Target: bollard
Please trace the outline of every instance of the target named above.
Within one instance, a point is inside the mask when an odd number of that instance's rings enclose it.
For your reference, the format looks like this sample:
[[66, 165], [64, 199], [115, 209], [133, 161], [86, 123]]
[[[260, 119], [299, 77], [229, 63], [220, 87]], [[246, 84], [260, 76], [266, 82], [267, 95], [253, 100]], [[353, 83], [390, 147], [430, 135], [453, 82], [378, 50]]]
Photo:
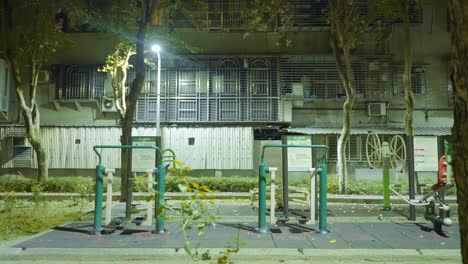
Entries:
[[[147, 204], [147, 212], [145, 222], [144, 224], [147, 226], [151, 226], [152, 225], [153, 213], [153, 204], [152, 206], [153, 199], [148, 199]], [[154, 174], [154, 169], [151, 169], [146, 171], [147, 177], [147, 185], [148, 195], [151, 195], [152, 190], [153, 192], [154, 180], [153, 178]]]
[[320, 188], [319, 192], [320, 197], [319, 212], [319, 231], [322, 235], [328, 233], [327, 226], [327, 166], [325, 162], [320, 166], [319, 175], [320, 173]]
[[110, 224], [110, 223], [112, 219], [112, 194], [113, 174], [115, 173], [115, 169], [105, 169], [105, 173], [107, 176], [107, 186], [106, 205], [105, 224], [106, 225]]
[[258, 228], [256, 228], [256, 233], [266, 233], [270, 232], [266, 224], [266, 173], [270, 172], [269, 171], [269, 166], [262, 162], [259, 166], [259, 198], [258, 200], [259, 204], [258, 211], [259, 209], [258, 222]]
[[314, 168], [309, 168], [310, 178], [310, 192], [309, 196], [310, 208], [310, 218], [307, 222], [307, 224], [315, 225], [315, 208], [316, 188], [316, 177], [315, 179], [316, 173], [316, 169]]
[[96, 168], [96, 184], [95, 201], [94, 220], [94, 224], [93, 228], [89, 233], [89, 234], [94, 235], [100, 235], [102, 230], [102, 213], [103, 191], [103, 182], [104, 178], [105, 168], [103, 165], [97, 165]]
[[158, 168], [157, 172], [158, 176], [157, 197], [155, 209], [156, 215], [156, 226], [155, 224], [156, 229], [151, 233], [158, 234], [163, 234], [167, 232], [164, 228], [164, 215], [163, 211], [164, 211], [163, 205], [164, 207], [165, 178], [166, 170], [165, 166], [162, 162]]
[[276, 222], [275, 212], [276, 206], [276, 199], [275, 195], [276, 187], [276, 174], [277, 168], [275, 167], [270, 167], [269, 169], [271, 173], [270, 195], [270, 222], [271, 224], [275, 224]]

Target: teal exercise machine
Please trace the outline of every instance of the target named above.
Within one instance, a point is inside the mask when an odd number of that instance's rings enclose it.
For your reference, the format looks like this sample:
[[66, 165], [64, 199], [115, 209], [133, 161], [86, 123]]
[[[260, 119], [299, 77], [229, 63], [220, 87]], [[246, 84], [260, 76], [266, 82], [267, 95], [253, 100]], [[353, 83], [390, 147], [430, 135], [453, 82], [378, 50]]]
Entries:
[[103, 202], [104, 176], [106, 169], [102, 162], [101, 154], [97, 149], [151, 149], [156, 151], [160, 158], [160, 163], [154, 170], [154, 172], [157, 176], [157, 191], [155, 207], [156, 217], [155, 229], [151, 232], [157, 234], [162, 234], [166, 232], [164, 228], [164, 219], [162, 214], [158, 213], [158, 209], [164, 207], [165, 189], [165, 178], [167, 170], [167, 166], [165, 164], [168, 160], [166, 156], [162, 156], [165, 152], [170, 152], [173, 163], [175, 159], [175, 155], [173, 151], [169, 149], [162, 150], [156, 146], [146, 146], [124, 145], [97, 145], [92, 148], [98, 157], [98, 164], [96, 167], [96, 181], [95, 198], [94, 221], [93, 228], [89, 233], [93, 235], [100, 235], [103, 229], [102, 226], [102, 208]]
[[[321, 158], [319, 168], [315, 171], [320, 175], [319, 200], [319, 232], [323, 234], [328, 233], [327, 226], [327, 172], [326, 155], [329, 147], [325, 145], [299, 145], [277, 144], [268, 144], [262, 147], [261, 161], [259, 165], [259, 183], [258, 206], [258, 226], [256, 229], [256, 233], [269, 233], [269, 229], [267, 225], [266, 216], [266, 174], [270, 172], [270, 167], [266, 164], [264, 158], [266, 148], [300, 148], [323, 149], [324, 151], [323, 155]], [[283, 184], [287, 184], [285, 181]]]

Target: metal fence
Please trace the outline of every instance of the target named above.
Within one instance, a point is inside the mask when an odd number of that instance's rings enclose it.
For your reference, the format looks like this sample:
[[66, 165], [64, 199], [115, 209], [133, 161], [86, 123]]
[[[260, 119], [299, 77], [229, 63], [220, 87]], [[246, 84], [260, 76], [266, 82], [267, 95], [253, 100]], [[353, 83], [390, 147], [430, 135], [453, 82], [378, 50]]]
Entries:
[[[213, 170], [220, 169], [253, 170], [253, 129], [249, 127], [237, 127], [166, 127], [162, 129], [162, 147], [174, 149], [177, 159], [194, 169]], [[120, 145], [121, 127], [77, 127], [41, 127], [41, 134], [44, 146], [49, 154], [49, 166], [52, 170], [56, 168], [65, 169], [94, 169], [97, 163], [97, 158], [92, 149], [93, 145]], [[30, 146], [28, 153], [17, 153], [21, 150], [11, 140], [14, 135], [11, 127], [0, 127], [0, 140], [2, 151], [0, 155], [0, 168], [37, 167], [35, 156]], [[108, 168], [120, 168], [120, 151], [115, 149], [105, 149], [101, 151], [103, 164]], [[154, 127], [136, 127], [133, 131], [133, 136], [154, 136], [156, 132]], [[24, 133], [16, 137], [25, 140]], [[29, 166], [23, 166], [26, 161]], [[24, 130], [24, 126], [18, 128]]]

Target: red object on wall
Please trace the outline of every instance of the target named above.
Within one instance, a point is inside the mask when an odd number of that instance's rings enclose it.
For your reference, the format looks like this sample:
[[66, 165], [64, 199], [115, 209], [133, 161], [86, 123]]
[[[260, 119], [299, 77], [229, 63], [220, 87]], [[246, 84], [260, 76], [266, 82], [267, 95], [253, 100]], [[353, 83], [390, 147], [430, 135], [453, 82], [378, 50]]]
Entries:
[[438, 172], [438, 183], [439, 185], [448, 183], [447, 182], [447, 162], [446, 157], [445, 155], [441, 157], [439, 161]]

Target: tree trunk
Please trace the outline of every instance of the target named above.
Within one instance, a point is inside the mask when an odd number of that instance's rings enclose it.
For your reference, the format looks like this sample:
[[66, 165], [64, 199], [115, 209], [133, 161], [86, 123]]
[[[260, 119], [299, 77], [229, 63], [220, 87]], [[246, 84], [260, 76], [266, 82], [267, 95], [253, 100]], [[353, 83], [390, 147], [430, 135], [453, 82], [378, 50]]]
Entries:
[[468, 132], [468, 94], [468, 66], [466, 63], [468, 60], [468, 2], [463, 0], [450, 0], [449, 4], [451, 24], [453, 67], [454, 107], [454, 125], [452, 130], [453, 158], [453, 170], [456, 182], [457, 190], [459, 221], [462, 259], [463, 263], [468, 264]]
[[[17, 59], [15, 55], [8, 51], [8, 57], [12, 67], [15, 80], [15, 90], [18, 101], [21, 114], [23, 115], [27, 137], [33, 148], [36, 154], [37, 166], [38, 164], [37, 176], [38, 180], [48, 180], [48, 155], [47, 151], [43, 146], [40, 134], [40, 114], [35, 99], [35, 92], [30, 93], [30, 106], [27, 105], [24, 93], [24, 88], [19, 67], [17, 63]], [[37, 72], [33, 71], [32, 79], [37, 79]], [[30, 87], [31, 91], [35, 90], [36, 87]], [[37, 81], [36, 84], [32, 84], [30, 86], [37, 85]]]
[[[130, 167], [128, 161], [129, 161], [130, 149], [121, 149], [121, 194], [120, 201], [125, 203], [129, 191], [128, 180], [128, 175], [132, 172], [129, 171]], [[132, 135], [133, 119], [133, 115], [131, 115], [131, 118], [121, 118], [122, 129], [121, 142], [122, 145], [129, 145], [131, 144], [130, 140]], [[129, 109], [132, 107], [128, 108]]]
[[405, 129], [405, 133], [408, 137], [413, 135], [413, 115], [415, 102], [411, 84], [412, 55], [411, 26], [408, 13], [408, 0], [399, 0], [401, 1], [400, 5], [402, 14], [404, 30], [404, 72], [402, 78], [404, 89], [404, 95], [406, 104]]
[[[141, 2], [144, 7], [142, 17], [138, 22], [138, 29], [136, 37], [136, 50], [134, 67], [135, 71], [135, 79], [131, 82], [129, 92], [126, 103], [127, 109], [125, 113], [125, 117], [121, 118], [122, 128], [122, 133], [121, 144], [129, 144], [132, 133], [134, 113], [135, 111], [137, 101], [140, 95], [144, 83], [146, 70], [145, 57], [145, 40], [147, 27], [151, 20], [154, 8], [154, 0], [146, 0]], [[128, 191], [128, 175], [130, 174], [128, 160], [129, 151], [122, 150], [121, 155], [121, 184], [122, 182], [121, 191], [121, 201], [125, 203]]]
[[355, 85], [354, 72], [353, 72], [349, 47], [346, 46], [342, 48], [343, 50], [343, 54], [346, 71], [346, 78], [342, 79], [343, 83], [346, 93], [346, 99], [343, 105], [343, 128], [337, 144], [337, 149], [338, 153], [337, 158], [337, 171], [339, 182], [340, 193], [346, 193], [347, 187], [347, 174], [346, 151], [346, 146], [350, 136], [351, 126], [351, 113], [355, 98], [356, 92]]
[[35, 126], [30, 133], [29, 131], [28, 134], [28, 139], [32, 146], [36, 154], [36, 159], [38, 168], [37, 172], [37, 176], [38, 180], [47, 180], [48, 178], [48, 154], [46, 150], [43, 146], [42, 141], [40, 135], [40, 128], [39, 126]]

